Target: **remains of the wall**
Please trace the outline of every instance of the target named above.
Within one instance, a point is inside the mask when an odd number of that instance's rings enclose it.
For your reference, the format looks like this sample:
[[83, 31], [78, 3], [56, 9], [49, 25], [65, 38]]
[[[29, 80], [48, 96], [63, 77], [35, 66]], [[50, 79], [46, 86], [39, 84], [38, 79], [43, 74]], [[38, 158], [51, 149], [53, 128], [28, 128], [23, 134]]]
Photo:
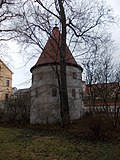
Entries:
[[[43, 124], [60, 122], [61, 121], [60, 110], [59, 90], [58, 89], [57, 77], [55, 71], [54, 72], [55, 66], [45, 65], [44, 66], [40, 66], [33, 69], [32, 72], [32, 77], [31, 96], [31, 100], [30, 119], [30, 123], [33, 124], [39, 124], [43, 123]], [[69, 100], [69, 104], [70, 116], [71, 120], [79, 119], [81, 117], [82, 111], [82, 73], [81, 69], [78, 68], [70, 65], [68, 65], [66, 69], [67, 75], [68, 96]], [[54, 93], [54, 89], [58, 90], [56, 91], [58, 92]], [[59, 65], [58, 68], [59, 70]], [[54, 66], [54, 70], [53, 68]]]

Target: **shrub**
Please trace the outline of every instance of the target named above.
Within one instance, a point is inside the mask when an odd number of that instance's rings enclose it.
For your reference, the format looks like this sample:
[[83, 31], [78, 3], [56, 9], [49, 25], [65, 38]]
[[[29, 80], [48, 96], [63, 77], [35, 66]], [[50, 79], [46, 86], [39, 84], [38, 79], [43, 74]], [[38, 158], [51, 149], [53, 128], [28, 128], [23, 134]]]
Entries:
[[3, 120], [4, 114], [4, 110], [2, 109], [0, 109], [0, 122], [4, 121]]
[[17, 97], [13, 99], [9, 99], [9, 100], [5, 102], [5, 115], [4, 122], [18, 124], [22, 124], [30, 122], [29, 121], [30, 115], [29, 111], [30, 113], [30, 99], [27, 98], [27, 99], [24, 97]]
[[112, 117], [109, 116], [109, 118], [105, 113], [101, 112], [94, 112], [94, 114], [86, 114], [88, 115], [84, 117], [85, 121], [85, 123], [86, 127], [89, 131], [87, 136], [90, 138], [95, 140], [100, 139], [107, 139], [107, 137], [108, 131], [110, 135], [114, 130], [113, 121]]

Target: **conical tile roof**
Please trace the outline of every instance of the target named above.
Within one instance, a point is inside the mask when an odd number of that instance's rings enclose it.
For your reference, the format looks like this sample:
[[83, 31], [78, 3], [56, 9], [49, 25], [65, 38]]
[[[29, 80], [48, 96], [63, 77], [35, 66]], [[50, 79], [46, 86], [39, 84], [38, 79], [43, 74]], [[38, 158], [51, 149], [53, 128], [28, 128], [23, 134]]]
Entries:
[[[37, 62], [31, 69], [32, 71], [32, 69], [42, 65], [56, 64], [60, 63], [60, 45], [61, 35], [58, 27], [54, 27], [52, 31], [51, 35], [46, 44]], [[80, 67], [82, 70], [82, 67], [78, 65], [73, 56], [68, 47], [66, 47], [66, 58], [65, 56], [66, 64], [68, 65], [72, 65], [78, 67]]]

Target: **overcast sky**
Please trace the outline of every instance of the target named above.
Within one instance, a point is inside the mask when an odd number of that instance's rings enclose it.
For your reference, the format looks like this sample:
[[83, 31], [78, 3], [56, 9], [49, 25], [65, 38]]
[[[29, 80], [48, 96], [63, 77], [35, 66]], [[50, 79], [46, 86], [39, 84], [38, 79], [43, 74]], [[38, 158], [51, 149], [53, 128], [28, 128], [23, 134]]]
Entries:
[[[7, 63], [10, 67], [12, 70], [14, 74], [13, 75], [13, 87], [17, 87], [18, 89], [21, 88], [26, 88], [31, 86], [31, 77], [30, 68], [35, 64], [37, 59], [32, 59], [34, 60], [30, 61], [25, 67], [24, 64], [26, 60], [25, 57], [20, 55], [16, 54], [17, 50], [17, 45], [14, 43], [13, 42], [10, 51], [9, 49], [9, 54], [13, 53], [12, 54], [13, 61], [11, 62], [7, 62]], [[120, 28], [118, 27], [114, 27], [112, 30], [112, 36], [115, 41], [117, 45], [117, 51], [115, 51], [114, 56], [117, 60], [120, 55], [119, 53], [120, 47]], [[113, 9], [116, 16], [120, 16], [120, 0], [106, 0], [106, 1]]]
[[[120, 16], [120, 0], [106, 0], [107, 3], [110, 4], [114, 11], [114, 13], [116, 16]], [[113, 28], [112, 32], [113, 36], [113, 37], [116, 41], [116, 43], [120, 43], [120, 28], [120, 24], [118, 24], [119, 27], [115, 26], [117, 27]]]

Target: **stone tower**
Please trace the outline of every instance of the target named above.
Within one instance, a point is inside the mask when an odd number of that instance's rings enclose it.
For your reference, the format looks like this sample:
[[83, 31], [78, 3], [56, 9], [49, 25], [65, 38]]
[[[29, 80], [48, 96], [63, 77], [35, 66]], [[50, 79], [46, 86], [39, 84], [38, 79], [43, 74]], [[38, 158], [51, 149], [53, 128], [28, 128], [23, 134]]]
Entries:
[[[60, 122], [61, 121], [60, 110], [59, 89], [58, 91], [58, 79], [56, 73], [56, 69], [57, 69], [59, 73], [60, 63], [60, 52], [59, 50], [61, 35], [58, 27], [54, 27], [52, 31], [51, 35], [46, 44], [37, 62], [31, 69], [32, 76], [31, 97], [30, 121], [31, 124], [43, 124]], [[66, 47], [66, 69], [67, 79], [68, 93], [69, 103], [70, 117], [71, 121], [77, 119], [81, 118], [82, 108], [82, 72], [83, 70], [81, 66], [77, 64], [68, 47]]]

